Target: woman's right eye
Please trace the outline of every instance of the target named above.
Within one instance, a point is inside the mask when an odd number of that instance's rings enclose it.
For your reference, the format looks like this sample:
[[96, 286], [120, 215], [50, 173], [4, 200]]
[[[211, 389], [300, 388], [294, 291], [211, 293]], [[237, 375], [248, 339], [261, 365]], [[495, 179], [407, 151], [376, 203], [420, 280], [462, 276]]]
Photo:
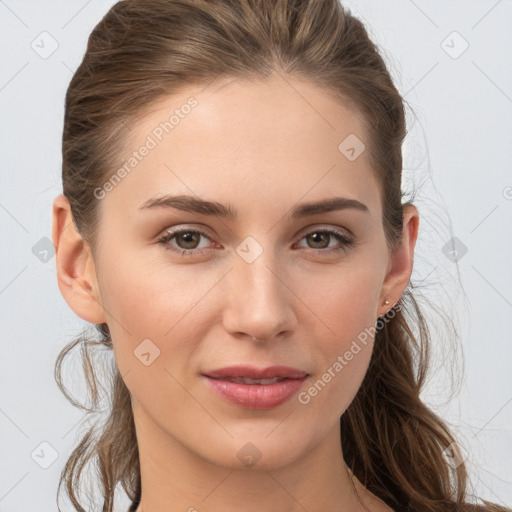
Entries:
[[[203, 254], [204, 252], [203, 248], [196, 249], [197, 243], [203, 237], [210, 239], [207, 234], [198, 230], [182, 229], [164, 233], [164, 235], [158, 239], [158, 243], [164, 246], [165, 249], [183, 255], [183, 256], [188, 255]], [[185, 247], [176, 247], [169, 243], [169, 242], [174, 239], [181, 244], [185, 245]], [[187, 247], [187, 245], [192, 245], [195, 247]]]

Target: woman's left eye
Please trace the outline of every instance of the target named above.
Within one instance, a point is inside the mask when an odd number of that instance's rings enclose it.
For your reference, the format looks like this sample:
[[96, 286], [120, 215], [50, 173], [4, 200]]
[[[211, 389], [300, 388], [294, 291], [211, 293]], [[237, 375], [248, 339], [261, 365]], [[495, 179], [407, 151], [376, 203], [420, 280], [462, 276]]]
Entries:
[[[325, 252], [323, 253], [345, 251], [353, 245], [355, 244], [355, 240], [344, 232], [333, 229], [321, 229], [310, 232], [303, 237], [303, 239], [307, 239], [309, 243], [320, 244], [321, 248], [313, 247], [316, 252]], [[332, 238], [336, 239], [341, 244], [338, 246], [330, 247], [328, 242], [326, 247], [323, 242], [327, 239], [332, 241]]]
[[[178, 253], [182, 256], [191, 256], [197, 254], [204, 254], [204, 247], [199, 247], [202, 236], [211, 242], [210, 237], [205, 233], [198, 230], [185, 229], [166, 233], [157, 241], [163, 245], [166, 249]], [[331, 229], [319, 229], [311, 232], [303, 236], [300, 240], [306, 240], [308, 243], [319, 244], [321, 247], [310, 247], [315, 253], [328, 253], [332, 252], [345, 251], [355, 243], [354, 239], [342, 231]], [[329, 248], [329, 242], [332, 238], [336, 239], [341, 245]], [[178, 247], [174, 246], [169, 243], [174, 239]], [[325, 245], [325, 240], [328, 240], [327, 245]]]

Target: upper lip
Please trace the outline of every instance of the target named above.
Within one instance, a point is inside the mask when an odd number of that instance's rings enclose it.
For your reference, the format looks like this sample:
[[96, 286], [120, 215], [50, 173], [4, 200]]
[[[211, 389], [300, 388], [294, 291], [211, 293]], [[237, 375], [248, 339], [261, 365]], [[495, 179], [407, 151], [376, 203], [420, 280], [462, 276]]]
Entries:
[[203, 375], [214, 378], [229, 378], [244, 377], [254, 379], [270, 379], [276, 377], [295, 379], [299, 379], [307, 376], [309, 374], [302, 370], [282, 365], [278, 365], [260, 369], [256, 367], [244, 365], [239, 365], [212, 370], [203, 373]]

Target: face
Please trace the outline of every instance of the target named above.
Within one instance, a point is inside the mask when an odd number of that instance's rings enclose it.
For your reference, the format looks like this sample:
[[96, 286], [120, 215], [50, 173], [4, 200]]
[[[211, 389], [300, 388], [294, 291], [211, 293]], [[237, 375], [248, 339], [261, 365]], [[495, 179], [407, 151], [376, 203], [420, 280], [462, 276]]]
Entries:
[[[368, 333], [382, 312], [383, 286], [390, 263], [383, 228], [381, 194], [366, 152], [356, 145], [356, 157], [342, 143], [348, 136], [367, 143], [361, 117], [310, 83], [276, 77], [263, 84], [229, 79], [204, 89], [191, 87], [152, 106], [141, 121], [132, 124], [129, 140], [119, 162], [119, 176], [97, 191], [101, 218], [94, 261], [99, 297], [112, 336], [116, 363], [131, 394], [138, 432], [159, 437], [168, 446], [179, 446], [204, 460], [225, 467], [245, 467], [247, 454], [263, 468], [283, 466], [313, 450], [337, 425], [359, 388], [369, 363], [374, 340]], [[241, 365], [259, 369], [280, 365], [296, 369], [305, 379], [289, 378], [279, 384], [239, 384], [205, 376], [216, 370]], [[303, 208], [307, 205], [337, 198], [349, 199], [334, 209]], [[212, 203], [194, 208], [191, 201]], [[164, 196], [187, 196], [177, 201]]]

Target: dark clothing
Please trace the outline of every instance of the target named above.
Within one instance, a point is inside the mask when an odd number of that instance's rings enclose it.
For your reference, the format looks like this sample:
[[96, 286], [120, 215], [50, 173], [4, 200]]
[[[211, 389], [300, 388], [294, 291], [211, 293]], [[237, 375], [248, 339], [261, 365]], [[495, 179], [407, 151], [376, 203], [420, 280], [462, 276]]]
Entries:
[[[454, 508], [454, 512], [493, 512], [497, 510], [488, 503], [486, 505], [482, 505], [466, 504], [463, 509], [455, 510]], [[138, 499], [134, 500], [131, 505], [127, 512], [135, 512], [140, 502], [140, 495]], [[411, 512], [413, 511], [407, 510], [397, 510], [394, 512]], [[501, 509], [504, 511], [509, 510], [509, 512], [512, 512], [510, 509]]]

